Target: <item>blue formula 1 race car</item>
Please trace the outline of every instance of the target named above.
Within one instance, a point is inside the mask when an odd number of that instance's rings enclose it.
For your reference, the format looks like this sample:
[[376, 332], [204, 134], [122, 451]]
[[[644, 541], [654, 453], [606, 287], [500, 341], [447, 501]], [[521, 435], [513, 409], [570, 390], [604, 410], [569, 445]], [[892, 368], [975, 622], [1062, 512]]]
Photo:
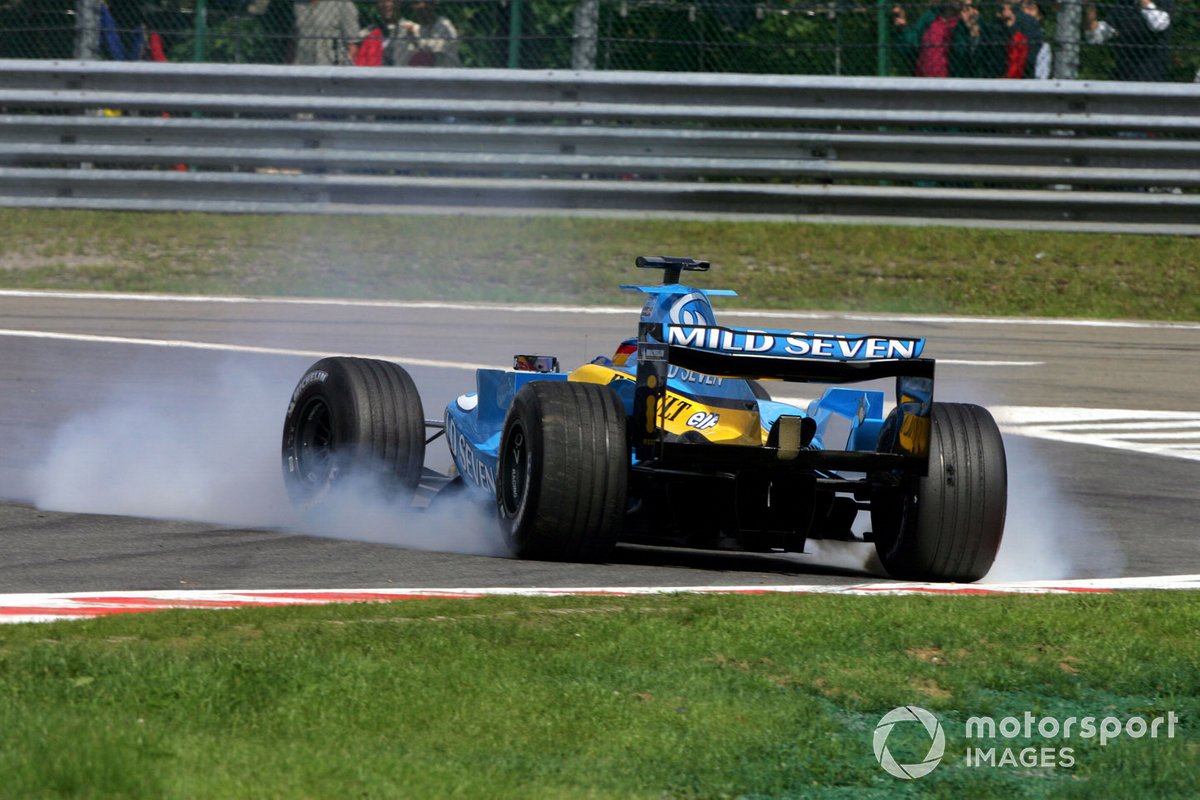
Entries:
[[[283, 436], [283, 475], [293, 503], [305, 508], [318, 506], [351, 477], [366, 477], [402, 497], [476, 497], [495, 506], [500, 527], [514, 555], [525, 558], [598, 562], [609, 557], [617, 541], [762, 552], [802, 552], [808, 538], [873, 541], [880, 560], [891, 576], [907, 580], [974, 581], [986, 575], [998, 551], [1006, 514], [1007, 478], [1003, 441], [990, 412], [979, 406], [933, 401], [934, 361], [923, 357], [924, 339], [718, 326], [709, 298], [733, 293], [680, 285], [683, 271], [708, 270], [707, 262], [671, 257], [641, 257], [636, 265], [665, 271], [661, 285], [622, 287], [646, 296], [635, 335], [614, 352], [564, 374], [553, 356], [516, 356], [513, 370], [479, 369], [474, 389], [449, 403], [443, 420], [426, 420], [414, 383], [401, 366], [378, 360], [343, 357], [321, 359], [303, 376], [290, 399]], [[805, 408], [773, 400], [763, 386], [782, 382], [822, 383], [828, 388]], [[425, 446], [444, 432], [457, 474], [442, 476], [424, 467]], [[844, 385], [880, 379], [895, 380], [895, 405], [885, 414], [885, 392]], [[854, 531], [860, 514], [868, 514], [870, 530]], [[427, 428], [441, 429], [427, 441]]]

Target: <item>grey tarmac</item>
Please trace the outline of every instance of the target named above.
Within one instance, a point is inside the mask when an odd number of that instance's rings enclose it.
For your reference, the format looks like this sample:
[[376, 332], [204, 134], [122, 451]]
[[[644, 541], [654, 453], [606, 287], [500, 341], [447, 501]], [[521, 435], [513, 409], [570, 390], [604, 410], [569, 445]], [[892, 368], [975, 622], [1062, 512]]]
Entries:
[[[633, 332], [639, 301], [632, 295], [625, 313], [465, 304], [428, 305], [114, 298], [73, 294], [0, 293], [0, 377], [0, 593], [200, 588], [209, 589], [731, 585], [862, 582], [871, 564], [857, 557], [782, 557], [622, 547], [610, 565], [548, 564], [495, 557], [494, 534], [475, 509], [462, 517], [481, 530], [465, 544], [445, 515], [430, 534], [336, 531], [338, 537], [306, 535], [287, 510], [279, 477], [278, 436], [291, 387], [318, 353], [386, 356], [410, 367], [430, 418], [473, 384], [475, 363], [506, 367], [515, 352], [557, 355], [565, 366], [609, 354]], [[939, 359], [937, 397], [990, 405], [1200, 412], [1200, 325], [1066, 325], [1048, 321], [1010, 321], [774, 312], [764, 320], [744, 312], [722, 315], [728, 325], [926, 337], [926, 354]], [[1073, 577], [1105, 577], [1200, 573], [1200, 461], [1008, 436], [1012, 480], [1005, 577], [1045, 577], [1021, 569], [1060, 556]], [[811, 386], [769, 387], [775, 395], [811, 397]], [[441, 441], [429, 446], [432, 467], [448, 463]]]

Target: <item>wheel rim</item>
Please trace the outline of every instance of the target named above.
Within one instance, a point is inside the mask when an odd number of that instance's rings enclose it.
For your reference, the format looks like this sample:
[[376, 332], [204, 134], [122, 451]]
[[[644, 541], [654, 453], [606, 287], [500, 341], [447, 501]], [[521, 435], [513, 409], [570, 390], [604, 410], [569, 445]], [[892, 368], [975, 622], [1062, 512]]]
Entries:
[[916, 509], [917, 495], [911, 492], [904, 492], [898, 500], [897, 505], [897, 521], [894, 539], [891, 543], [891, 553], [895, 553], [905, 540], [911, 537], [911, 533], [916, 521]]
[[298, 473], [304, 483], [313, 487], [321, 486], [331, 478], [334, 472], [333, 445], [333, 423], [331, 410], [325, 400], [319, 397], [310, 399], [301, 412], [296, 436], [295, 455]]
[[918, 497], [914, 488], [906, 485], [891, 490], [876, 500], [880, 505], [878, 520], [872, 510], [872, 526], [875, 544], [881, 559], [887, 564], [902, 558], [902, 553], [916, 523]]
[[500, 480], [500, 497], [506, 516], [515, 517], [523, 503], [527, 489], [529, 469], [528, 447], [525, 432], [519, 424], [511, 427], [505, 441], [503, 462], [504, 466]]

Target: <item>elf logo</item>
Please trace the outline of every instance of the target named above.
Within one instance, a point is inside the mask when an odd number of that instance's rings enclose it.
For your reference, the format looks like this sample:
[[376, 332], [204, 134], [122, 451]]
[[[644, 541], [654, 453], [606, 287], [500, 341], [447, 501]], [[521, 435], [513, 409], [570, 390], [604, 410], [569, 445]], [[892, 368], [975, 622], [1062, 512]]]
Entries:
[[715, 414], [701, 411], [690, 416], [686, 424], [690, 427], [700, 430], [708, 430], [716, 426], [719, 422], [719, 414]]

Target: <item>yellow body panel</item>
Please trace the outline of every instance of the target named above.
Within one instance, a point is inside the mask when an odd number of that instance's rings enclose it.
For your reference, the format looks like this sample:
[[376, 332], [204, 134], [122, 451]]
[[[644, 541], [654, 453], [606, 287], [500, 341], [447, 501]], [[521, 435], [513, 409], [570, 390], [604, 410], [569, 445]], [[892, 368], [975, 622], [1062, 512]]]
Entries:
[[[695, 430], [711, 442], [720, 443], [762, 445], [763, 435], [757, 410], [748, 411], [707, 404], [695, 398], [667, 390], [660, 412], [660, 426], [670, 434], [682, 435]], [[568, 376], [568, 380], [606, 385], [618, 381], [636, 382], [634, 377], [619, 370], [596, 364], [587, 364], [572, 371]]]

